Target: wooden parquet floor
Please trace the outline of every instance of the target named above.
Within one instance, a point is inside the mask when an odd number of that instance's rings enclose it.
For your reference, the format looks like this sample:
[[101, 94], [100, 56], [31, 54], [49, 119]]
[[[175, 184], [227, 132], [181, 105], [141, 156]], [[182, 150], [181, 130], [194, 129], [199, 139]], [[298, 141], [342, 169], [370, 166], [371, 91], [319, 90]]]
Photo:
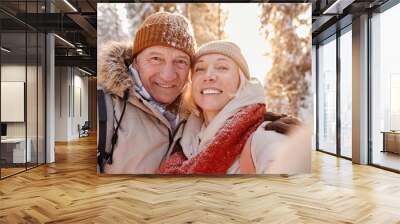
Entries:
[[96, 142], [94, 136], [67, 144], [56, 144], [56, 163], [42, 166], [18, 175], [0, 181], [0, 223], [219, 223], [385, 223], [400, 223], [400, 175], [368, 166], [353, 165], [351, 162], [318, 152], [313, 153], [313, 174], [286, 177], [276, 176], [235, 176], [231, 177], [213, 176], [192, 176], [188, 177], [164, 176], [97, 176], [95, 164]]
[[1, 173], [2, 177], [6, 177], [19, 172], [25, 171], [25, 167], [19, 167], [15, 168], [13, 167], [9, 168], [9, 167], [6, 168], [2, 167], [1, 169]]

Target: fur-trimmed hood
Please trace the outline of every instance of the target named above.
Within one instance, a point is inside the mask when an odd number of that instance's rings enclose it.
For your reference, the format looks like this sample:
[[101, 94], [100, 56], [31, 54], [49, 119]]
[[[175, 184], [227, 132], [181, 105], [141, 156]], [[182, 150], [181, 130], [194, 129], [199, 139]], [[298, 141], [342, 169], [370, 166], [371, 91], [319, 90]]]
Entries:
[[97, 84], [107, 92], [118, 96], [123, 97], [125, 90], [130, 89], [134, 86], [134, 82], [128, 72], [128, 66], [133, 62], [132, 53], [132, 44], [130, 43], [109, 42], [102, 48], [100, 54], [99, 58], [98, 71], [99, 71]]

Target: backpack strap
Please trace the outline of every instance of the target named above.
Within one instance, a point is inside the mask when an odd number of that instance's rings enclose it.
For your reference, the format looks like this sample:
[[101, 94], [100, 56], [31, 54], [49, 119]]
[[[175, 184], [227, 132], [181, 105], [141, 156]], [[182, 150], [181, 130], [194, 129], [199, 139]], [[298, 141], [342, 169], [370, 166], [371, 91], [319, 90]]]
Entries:
[[107, 129], [107, 111], [105, 99], [105, 95], [103, 90], [99, 89], [98, 91], [97, 89], [97, 94], [98, 116], [98, 123], [99, 121], [98, 128], [98, 145], [97, 160], [98, 166], [100, 173], [104, 173], [104, 161], [106, 157], [106, 153], [105, 148], [106, 150]]
[[126, 107], [128, 99], [129, 93], [129, 89], [128, 89], [124, 92], [123, 101], [124, 99], [124, 104], [123, 109], [121, 115], [119, 119], [117, 119], [117, 125], [112, 136], [111, 141], [111, 149], [110, 153], [106, 155], [107, 157], [107, 162], [108, 164], [112, 164], [113, 162], [113, 154], [116, 142], [117, 142], [118, 138], [118, 131], [120, 127], [121, 122], [126, 110]]
[[[101, 90], [97, 90], [98, 114], [99, 125], [98, 134], [98, 149], [97, 158], [98, 166], [100, 173], [104, 173], [104, 166], [105, 162], [112, 164], [113, 160], [113, 156], [114, 148], [118, 138], [118, 132], [123, 117], [126, 109], [127, 100], [129, 95], [129, 91], [125, 91], [123, 99], [124, 103], [123, 110], [119, 119], [113, 116], [115, 115], [114, 106], [112, 102], [112, 96], [100, 89]], [[114, 120], [117, 120], [116, 124], [116, 128], [114, 128]], [[114, 110], [114, 114], [112, 113]]]

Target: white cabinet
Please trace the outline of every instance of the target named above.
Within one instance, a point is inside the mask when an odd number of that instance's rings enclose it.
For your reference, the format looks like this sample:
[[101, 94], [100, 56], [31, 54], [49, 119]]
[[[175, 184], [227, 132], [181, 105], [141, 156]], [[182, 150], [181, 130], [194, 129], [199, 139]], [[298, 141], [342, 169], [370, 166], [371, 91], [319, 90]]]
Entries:
[[396, 132], [392, 131], [390, 132], [382, 132], [383, 134], [383, 140], [384, 142], [383, 147], [383, 152], [390, 152], [400, 154], [400, 132]]
[[28, 138], [26, 142], [27, 143], [26, 152], [25, 149], [25, 138], [8, 138], [6, 139], [2, 139], [1, 141], [2, 147], [12, 148], [12, 163], [20, 163], [31, 162], [31, 158], [32, 156], [31, 152], [32, 142], [30, 138]]

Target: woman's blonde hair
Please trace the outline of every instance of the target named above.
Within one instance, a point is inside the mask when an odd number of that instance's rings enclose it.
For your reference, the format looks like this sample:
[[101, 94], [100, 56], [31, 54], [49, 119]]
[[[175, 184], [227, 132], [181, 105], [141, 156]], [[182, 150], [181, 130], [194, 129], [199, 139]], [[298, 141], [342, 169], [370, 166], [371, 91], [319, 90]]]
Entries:
[[194, 98], [192, 94], [192, 82], [191, 80], [194, 66], [193, 64], [191, 71], [189, 72], [189, 76], [188, 81], [185, 87], [184, 88], [182, 95], [182, 103], [181, 107], [184, 114], [188, 116], [189, 115], [192, 113], [193, 113], [197, 116], [201, 116], [202, 112], [201, 108], [195, 103]]

